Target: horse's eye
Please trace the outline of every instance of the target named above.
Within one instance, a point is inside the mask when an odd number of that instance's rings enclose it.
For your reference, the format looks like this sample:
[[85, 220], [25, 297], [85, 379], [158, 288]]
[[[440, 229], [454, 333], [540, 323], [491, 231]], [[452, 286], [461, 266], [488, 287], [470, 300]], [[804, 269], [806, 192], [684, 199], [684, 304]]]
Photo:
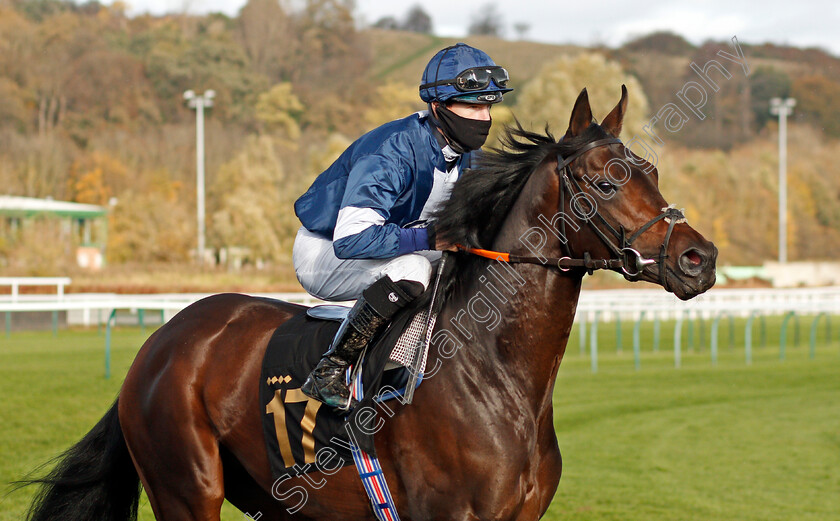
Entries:
[[606, 181], [602, 181], [597, 183], [597, 188], [601, 191], [605, 193], [609, 193], [615, 191], [616, 187], [611, 183]]

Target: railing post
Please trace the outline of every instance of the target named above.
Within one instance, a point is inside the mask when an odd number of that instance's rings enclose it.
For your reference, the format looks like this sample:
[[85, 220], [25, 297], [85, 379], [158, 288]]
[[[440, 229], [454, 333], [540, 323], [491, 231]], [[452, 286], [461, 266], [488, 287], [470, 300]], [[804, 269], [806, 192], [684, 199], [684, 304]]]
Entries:
[[826, 341], [829, 346], [831, 343], [831, 316], [828, 314], [826, 314]]
[[694, 326], [693, 321], [691, 317], [691, 314], [688, 310], [684, 311], [684, 316], [687, 317], [687, 336], [688, 342], [687, 349], [690, 349], [691, 351], [695, 351], [694, 336]]
[[594, 314], [591, 326], [590, 335], [590, 345], [591, 367], [591, 371], [596, 374], [598, 370], [598, 347], [597, 334], [598, 318], [601, 312], [597, 310]]
[[711, 359], [712, 365], [717, 365], [718, 355], [719, 326], [723, 313], [719, 313], [714, 319], [711, 327], [710, 338], [710, 345]]
[[654, 319], [653, 342], [653, 352], [659, 352], [660, 336], [660, 326], [661, 326], [658, 313], [654, 311]]
[[105, 358], [105, 378], [109, 379], [111, 375], [111, 349], [112, 321], [116, 323], [116, 317], [117, 309], [114, 308], [108, 318], [106, 325], [106, 335]]
[[759, 311], [752, 311], [750, 314], [745, 327], [745, 357], [746, 365], [752, 365], [752, 328], [753, 322], [758, 312]]
[[641, 311], [637, 320], [634, 327], [633, 338], [633, 345], [634, 357], [635, 369], [638, 370], [640, 369], [640, 334], [641, 324], [643, 320], [645, 315], [645, 310]]
[[790, 318], [795, 317], [795, 312], [789, 311], [784, 316], [780, 331], [780, 340], [779, 344], [780, 348], [779, 357], [781, 361], [785, 360], [786, 354], [786, 345], [787, 331], [788, 325]]
[[616, 326], [616, 351], [619, 355], [622, 351], [622, 341], [621, 320], [620, 313], [616, 311], [614, 314]]
[[759, 318], [760, 318], [760, 345], [762, 348], [767, 346], [766, 322], [766, 317], [762, 314]]
[[729, 314], [728, 316], [729, 332], [729, 349], [734, 349], [735, 345], [735, 320], [733, 315]]
[[[814, 358], [815, 354], [816, 338], [816, 333], [818, 322], [821, 317], [825, 316], [827, 321], [829, 320], [829, 315], [825, 312], [820, 312], [814, 319], [811, 326], [810, 337], [810, 345], [809, 354], [810, 358]], [[830, 336], [826, 339], [830, 342]]]
[[675, 368], [681, 368], [681, 332], [683, 316], [681, 313], [678, 313], [676, 319], [675, 327], [674, 332], [674, 362]]

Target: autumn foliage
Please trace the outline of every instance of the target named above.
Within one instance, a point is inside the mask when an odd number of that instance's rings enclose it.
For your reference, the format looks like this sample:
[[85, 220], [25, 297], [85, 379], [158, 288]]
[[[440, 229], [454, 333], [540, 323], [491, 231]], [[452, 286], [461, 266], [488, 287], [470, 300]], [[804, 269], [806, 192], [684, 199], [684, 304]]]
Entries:
[[[195, 245], [195, 114], [182, 100], [183, 91], [216, 91], [215, 105], [206, 112], [207, 244], [215, 251], [242, 249], [255, 264], [288, 264], [297, 221], [292, 211], [293, 200], [354, 138], [382, 123], [425, 108], [416, 95], [423, 64], [439, 49], [453, 42], [430, 34], [359, 29], [349, 0], [305, 0], [292, 9], [277, 0], [250, 0], [234, 18], [220, 14], [127, 17], [125, 5], [79, 4], [57, 0], [0, 1], [0, 193], [98, 204], [110, 207], [107, 258], [111, 264], [189, 262]], [[832, 159], [840, 153], [840, 89], [840, 60], [822, 51], [742, 44], [753, 73], [747, 77], [738, 70], [709, 101], [707, 117], [674, 134], [657, 150], [664, 196], [686, 207], [688, 219], [720, 246], [722, 263], [759, 263], [775, 256], [776, 124], [767, 112], [770, 97], [797, 97], [789, 148], [791, 259], [834, 258], [840, 251], [840, 177]], [[466, 40], [483, 48], [509, 69], [515, 89], [494, 112], [493, 140], [514, 117], [533, 129], [549, 125], [561, 135], [577, 92], [587, 86], [598, 119], [618, 100], [621, 83], [631, 90], [625, 138], [639, 133], [653, 111], [674, 99], [674, 95], [692, 76], [690, 62], [702, 63], [729, 42], [709, 42], [696, 47], [677, 35], [658, 33], [613, 49], [589, 49], [505, 41], [487, 35]], [[51, 265], [57, 270], [73, 262], [68, 248], [56, 247], [57, 240], [0, 237], [0, 267]], [[41, 236], [55, 232], [49, 223], [38, 225]]]

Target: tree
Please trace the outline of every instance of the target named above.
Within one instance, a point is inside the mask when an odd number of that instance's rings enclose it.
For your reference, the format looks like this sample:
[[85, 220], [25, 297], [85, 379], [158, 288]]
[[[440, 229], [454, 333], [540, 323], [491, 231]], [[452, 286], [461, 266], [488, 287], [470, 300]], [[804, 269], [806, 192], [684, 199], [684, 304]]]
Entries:
[[794, 114], [797, 119], [806, 121], [820, 128], [827, 134], [834, 137], [840, 137], [840, 85], [822, 76], [815, 75], [797, 79], [792, 83], [791, 94], [797, 101], [797, 105], [794, 110]]
[[100, 205], [106, 205], [112, 196], [141, 186], [135, 178], [129, 175], [127, 167], [118, 159], [106, 152], [95, 151], [74, 162], [70, 170], [69, 181], [69, 187], [70, 199], [75, 202]]
[[481, 7], [479, 11], [473, 15], [468, 31], [468, 35], [480, 35], [502, 37], [504, 31], [502, 18], [495, 4], [489, 3]]
[[374, 28], [388, 30], [396, 30], [400, 29], [400, 24], [396, 18], [392, 16], [386, 16], [381, 18], [371, 26]]
[[513, 27], [519, 40], [524, 40], [529, 32], [531, 28], [530, 23], [524, 22], [516, 22]]
[[259, 95], [256, 106], [257, 118], [265, 124], [268, 130], [279, 132], [284, 137], [293, 141], [299, 139], [301, 131], [298, 122], [303, 112], [304, 108], [297, 96], [293, 93], [292, 85], [286, 82], [275, 85], [272, 89]]
[[364, 118], [369, 128], [373, 128], [390, 121], [404, 117], [423, 108], [423, 104], [418, 98], [416, 88], [402, 83], [389, 82], [376, 88], [375, 97], [378, 101], [365, 111]]
[[[238, 247], [248, 248], [252, 260], [277, 260], [282, 258], [284, 242], [281, 237], [288, 239], [293, 236], [292, 228], [297, 220], [291, 210], [291, 192], [297, 195], [296, 190], [288, 185], [284, 176], [282, 166], [275, 152], [273, 142], [269, 136], [250, 138], [244, 149], [234, 158], [220, 168], [217, 178], [209, 190], [210, 209], [210, 219], [208, 232], [210, 243], [219, 248]], [[285, 242], [286, 249], [290, 251], [291, 242]]]
[[74, 4], [60, 0], [17, 0], [15, 3], [18, 10], [33, 21], [42, 22], [53, 15], [70, 10]]
[[632, 40], [623, 45], [621, 49], [632, 52], [647, 52], [651, 51], [669, 55], [680, 56], [686, 56], [693, 52], [696, 48], [682, 36], [669, 31], [658, 31]]
[[269, 82], [265, 76], [250, 69], [248, 57], [242, 47], [233, 45], [227, 33], [216, 34], [201, 32], [192, 37], [186, 34], [171, 20], [151, 28], [151, 34], [136, 36], [138, 40], [150, 39], [148, 50], [142, 50], [147, 75], [155, 93], [165, 122], [191, 119], [189, 110], [185, 109], [182, 97], [183, 92], [189, 89], [201, 92], [212, 88], [216, 93], [216, 102], [213, 109], [213, 115], [224, 121], [253, 121], [253, 106], [257, 93], [267, 89]]
[[362, 125], [362, 117], [358, 105], [367, 101], [372, 91], [370, 75], [367, 74], [371, 61], [371, 49], [362, 35], [357, 31], [350, 0], [307, 0], [304, 9], [297, 15], [296, 19], [301, 41], [299, 53], [290, 67], [290, 79], [307, 110], [302, 126], [310, 126], [323, 131], [357, 132]]
[[237, 20], [237, 36], [250, 60], [253, 69], [275, 80], [281, 80], [285, 61], [296, 52], [295, 47], [298, 41], [296, 29], [292, 20], [281, 6], [278, 0], [250, 0], [240, 11]]
[[31, 100], [28, 100], [27, 92], [14, 82], [6, 78], [0, 77], [0, 121], [14, 126], [19, 132], [25, 129], [28, 117], [27, 103]]
[[424, 11], [420, 5], [414, 5], [408, 12], [406, 16], [401, 28], [406, 31], [427, 34], [432, 34], [432, 21], [430, 16]]
[[188, 260], [190, 249], [195, 247], [195, 232], [194, 199], [190, 202], [191, 191], [179, 183], [172, 181], [169, 172], [165, 170], [143, 172], [138, 186], [118, 194], [118, 201], [109, 214], [109, 237], [106, 253], [107, 260], [114, 263], [137, 262], [172, 262]]
[[583, 87], [587, 89], [594, 116], [599, 120], [604, 118], [620, 99], [620, 85], [626, 84], [629, 96], [629, 103], [622, 134], [629, 139], [635, 135], [643, 136], [642, 126], [646, 123], [649, 107], [643, 91], [636, 78], [624, 72], [618, 63], [606, 60], [602, 54], [583, 53], [575, 57], [564, 57], [545, 65], [532, 80], [523, 86], [513, 111], [523, 125], [540, 131], [547, 122], [556, 130], [565, 131], [574, 102]]
[[69, 12], [60, 11], [38, 26], [37, 37], [42, 48], [42, 55], [33, 64], [31, 81], [37, 90], [38, 104], [38, 129], [40, 137], [46, 136], [62, 125], [67, 107], [66, 84], [73, 76], [73, 68], [76, 56], [81, 56], [90, 51], [100, 43], [95, 32], [88, 31], [81, 19]]
[[347, 85], [356, 77], [363, 75], [369, 65], [369, 51], [357, 31], [352, 12], [352, 2], [348, 0], [306, 0], [305, 8], [296, 16], [296, 24], [300, 37], [300, 44], [294, 60], [290, 63], [290, 80], [296, 84], [301, 84], [309, 91], [319, 92], [326, 90], [334, 91], [336, 85]]
[[[754, 116], [749, 79], [740, 67], [722, 59], [717, 53], [722, 49], [732, 51], [724, 43], [709, 41], [698, 48], [691, 58], [689, 65], [684, 66], [683, 82], [678, 89], [682, 89], [690, 81], [702, 86], [705, 82], [690, 65], [701, 68], [713, 59], [728, 71], [728, 76], [711, 69], [709, 75], [720, 89], [714, 92], [710, 87], [705, 87], [707, 98], [704, 105], [698, 110], [706, 117], [702, 118], [688, 111], [688, 121], [679, 132], [672, 134], [674, 138], [694, 147], [728, 149], [736, 144], [749, 140], [754, 134]], [[685, 107], [675, 96], [669, 100]]]
[[75, 73], [66, 83], [63, 90], [66, 101], [68, 126], [72, 125], [71, 131], [83, 141], [90, 135], [92, 129], [111, 124], [126, 126], [141, 119], [154, 124], [161, 120], [161, 115], [154, 101], [153, 90], [145, 75], [142, 62], [135, 57], [116, 49], [99, 48], [87, 51], [77, 58], [74, 63]]
[[0, 70], [4, 79], [11, 81], [22, 87], [28, 86], [34, 62], [40, 58], [37, 52], [38, 43], [36, 32], [38, 27], [15, 10], [0, 5]]
[[755, 120], [757, 130], [762, 129], [769, 120], [774, 117], [769, 113], [770, 99], [776, 97], [788, 97], [791, 89], [791, 79], [787, 74], [772, 67], [764, 66], [760, 66], [749, 76], [749, 87], [751, 91], [752, 108]]

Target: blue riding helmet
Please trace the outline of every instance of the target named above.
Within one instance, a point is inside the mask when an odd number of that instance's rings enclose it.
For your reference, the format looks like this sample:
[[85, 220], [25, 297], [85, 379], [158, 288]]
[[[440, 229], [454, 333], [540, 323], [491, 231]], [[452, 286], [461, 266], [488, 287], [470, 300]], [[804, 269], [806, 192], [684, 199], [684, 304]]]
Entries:
[[497, 65], [485, 52], [463, 43], [459, 43], [439, 51], [430, 61], [425, 69], [421, 80], [420, 91], [420, 98], [427, 103], [435, 101], [442, 102], [455, 98], [459, 101], [474, 103], [495, 103], [502, 100], [502, 95], [513, 90], [507, 87], [508, 76], [506, 70]]

